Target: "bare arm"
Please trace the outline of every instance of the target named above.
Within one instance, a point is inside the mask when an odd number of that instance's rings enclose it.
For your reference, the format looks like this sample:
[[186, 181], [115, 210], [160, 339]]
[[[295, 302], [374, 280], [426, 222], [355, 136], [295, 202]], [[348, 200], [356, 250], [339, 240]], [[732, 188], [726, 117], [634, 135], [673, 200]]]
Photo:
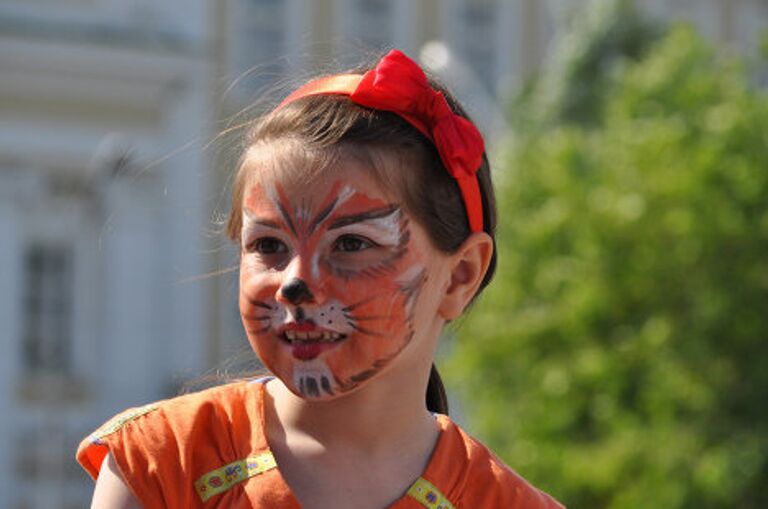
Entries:
[[96, 484], [91, 509], [142, 509], [141, 505], [131, 492], [111, 455], [108, 454], [104, 459]]

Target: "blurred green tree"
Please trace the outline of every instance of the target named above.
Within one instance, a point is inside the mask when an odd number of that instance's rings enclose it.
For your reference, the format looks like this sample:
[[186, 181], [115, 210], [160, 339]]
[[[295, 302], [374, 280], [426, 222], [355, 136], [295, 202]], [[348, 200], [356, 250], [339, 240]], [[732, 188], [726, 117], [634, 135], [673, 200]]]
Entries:
[[[472, 428], [522, 474], [573, 508], [768, 508], [768, 93], [752, 85], [747, 68], [736, 59], [716, 52], [691, 29], [677, 26], [660, 37], [657, 30], [642, 31], [634, 52], [572, 51], [572, 58], [560, 60], [572, 69], [600, 69], [593, 73], [552, 71], [531, 86], [515, 106], [525, 120], [513, 135], [499, 182], [500, 220], [499, 240], [500, 264], [497, 279], [465, 322], [445, 364]], [[588, 87], [593, 80], [600, 90], [563, 99], [573, 87]], [[581, 58], [600, 60], [610, 53], [611, 66], [577, 61]], [[582, 35], [611, 33], [587, 26]]]
[[662, 28], [637, 9], [633, 0], [592, 0], [587, 8], [576, 6], [566, 12], [564, 22], [564, 35], [544, 72], [533, 79], [527, 93], [522, 94], [512, 119], [518, 125], [524, 119], [546, 126], [559, 122], [574, 122], [587, 125], [599, 122], [602, 115], [606, 90], [611, 86], [611, 77], [617, 68], [623, 66], [627, 61], [640, 59], [652, 44], [662, 35]]

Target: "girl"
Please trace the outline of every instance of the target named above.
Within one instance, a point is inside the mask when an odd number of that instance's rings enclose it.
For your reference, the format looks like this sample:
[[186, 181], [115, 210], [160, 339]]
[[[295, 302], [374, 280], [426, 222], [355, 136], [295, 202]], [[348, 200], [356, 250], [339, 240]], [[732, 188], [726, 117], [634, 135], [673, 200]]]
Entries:
[[488, 163], [480, 134], [451, 96], [426, 78], [421, 68], [395, 49], [368, 71], [319, 78], [301, 87], [251, 127], [235, 181], [228, 233], [241, 247], [239, 308], [250, 344], [274, 377], [234, 383], [127, 411], [103, 426], [81, 444], [77, 459], [97, 481], [92, 507], [188, 508], [193, 507], [322, 508], [554, 508], [562, 506], [527, 483], [448, 418], [445, 394], [432, 361], [443, 325], [459, 316], [491, 278], [495, 263], [494, 245], [495, 207]]

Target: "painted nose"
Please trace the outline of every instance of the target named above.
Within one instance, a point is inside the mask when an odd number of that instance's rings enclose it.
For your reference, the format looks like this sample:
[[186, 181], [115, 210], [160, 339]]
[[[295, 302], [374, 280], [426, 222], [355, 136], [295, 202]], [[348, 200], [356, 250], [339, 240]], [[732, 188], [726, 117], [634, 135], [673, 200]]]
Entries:
[[307, 284], [304, 280], [297, 278], [293, 278], [283, 285], [280, 289], [280, 294], [284, 300], [294, 305], [298, 305], [314, 301], [315, 299]]

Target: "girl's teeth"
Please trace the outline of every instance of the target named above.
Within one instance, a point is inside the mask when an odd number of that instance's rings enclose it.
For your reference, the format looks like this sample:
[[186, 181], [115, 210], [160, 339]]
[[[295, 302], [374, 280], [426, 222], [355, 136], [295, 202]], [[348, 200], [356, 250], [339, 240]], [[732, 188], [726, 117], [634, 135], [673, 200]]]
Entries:
[[318, 341], [331, 342], [339, 340], [342, 336], [341, 334], [329, 331], [314, 331], [310, 332], [304, 331], [286, 330], [284, 334], [286, 339], [291, 342], [296, 341]]

